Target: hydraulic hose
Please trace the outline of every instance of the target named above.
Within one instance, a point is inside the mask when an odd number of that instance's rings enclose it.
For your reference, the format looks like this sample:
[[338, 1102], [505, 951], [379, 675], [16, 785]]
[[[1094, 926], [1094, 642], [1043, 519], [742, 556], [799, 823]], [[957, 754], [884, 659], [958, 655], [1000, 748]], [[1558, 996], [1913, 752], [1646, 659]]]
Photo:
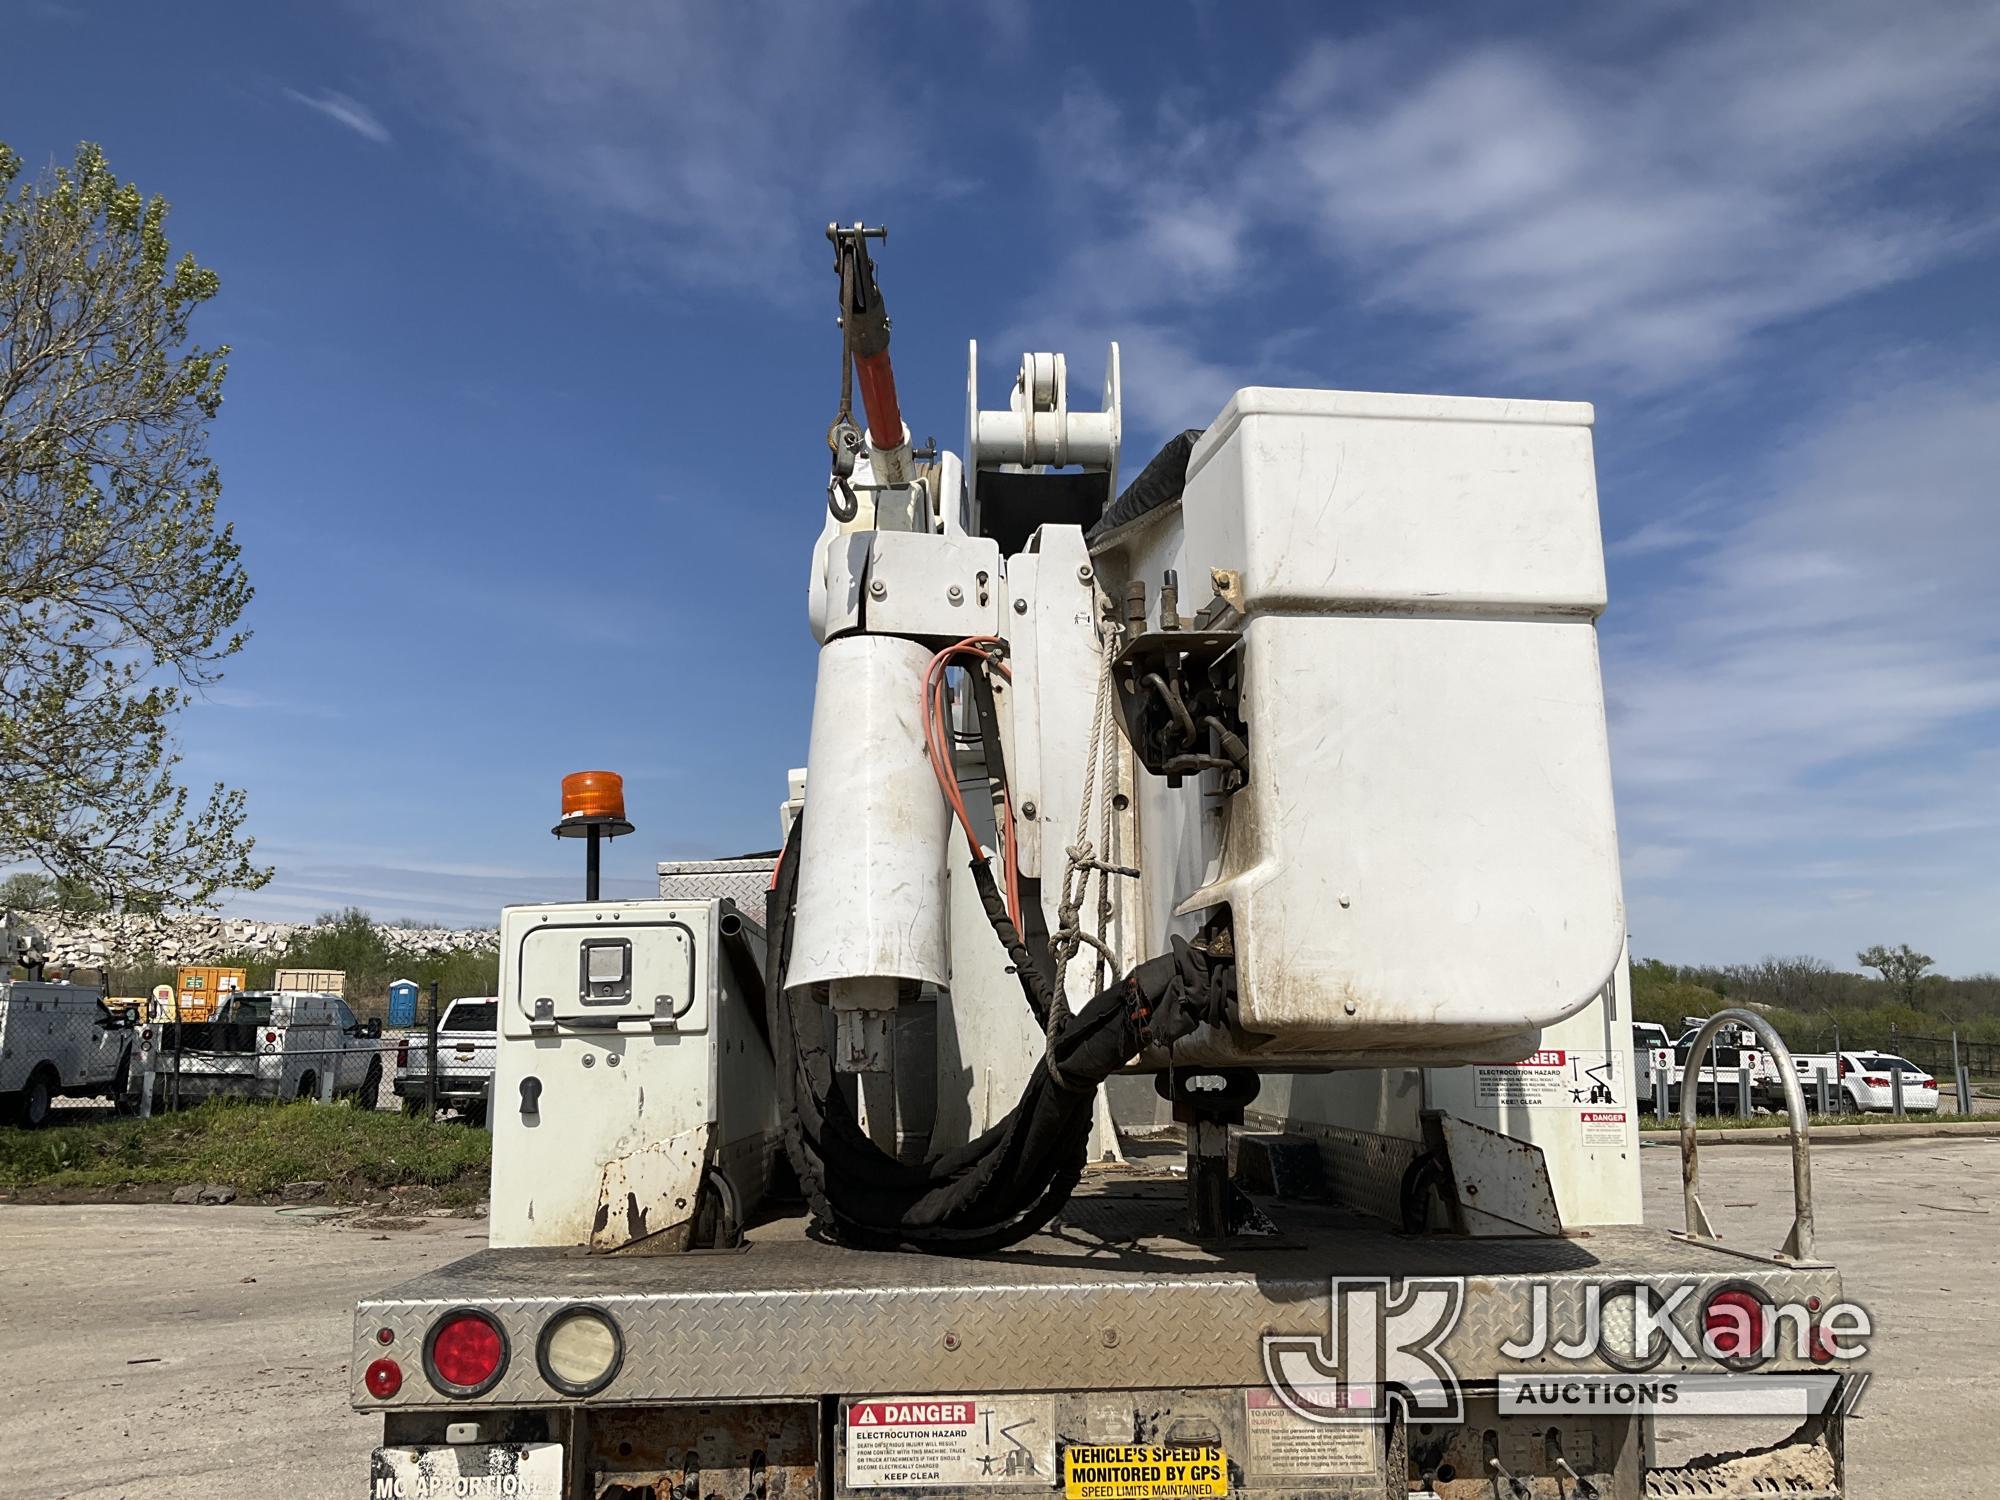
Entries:
[[1105, 510], [1085, 539], [1092, 544], [1109, 532], [1154, 510], [1180, 499], [1185, 487], [1187, 469], [1193, 447], [1203, 434], [1204, 429], [1188, 429], [1171, 438], [1141, 472]]
[[[936, 1253], [975, 1254], [1002, 1248], [1035, 1233], [1060, 1211], [1084, 1170], [1097, 1086], [1150, 1045], [1170, 1045], [1202, 1023], [1220, 1024], [1234, 971], [1176, 939], [1171, 953], [1146, 961], [1095, 997], [1049, 1038], [1044, 1056], [1009, 1115], [969, 1144], [918, 1163], [905, 1163], [881, 1150], [862, 1130], [837, 1088], [818, 1015], [802, 1029], [793, 993], [784, 986], [798, 881], [799, 828], [809, 808], [795, 821], [769, 901], [767, 995], [774, 1021], [774, 1057], [786, 1149], [822, 1231], [845, 1243], [872, 1248], [907, 1248]], [[1010, 952], [1027, 953], [991, 886], [990, 870], [982, 893], [996, 929], [1007, 928]], [[1015, 960], [1031, 1005], [1041, 982], [1034, 964]]]

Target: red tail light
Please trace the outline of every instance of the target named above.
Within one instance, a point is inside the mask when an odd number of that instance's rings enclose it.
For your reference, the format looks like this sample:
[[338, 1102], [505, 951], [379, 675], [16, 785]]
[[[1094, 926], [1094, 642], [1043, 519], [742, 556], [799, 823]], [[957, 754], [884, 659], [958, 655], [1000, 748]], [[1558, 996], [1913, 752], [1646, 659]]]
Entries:
[[479, 1396], [497, 1382], [506, 1367], [508, 1350], [505, 1336], [497, 1322], [485, 1313], [467, 1309], [448, 1313], [431, 1328], [424, 1347], [425, 1366], [432, 1383], [449, 1396]]
[[399, 1365], [394, 1359], [382, 1358], [369, 1363], [364, 1375], [364, 1382], [369, 1392], [378, 1399], [388, 1399], [398, 1393], [402, 1382], [402, 1373]]
[[409, 1065], [410, 1044], [408, 1038], [403, 1038], [398, 1043], [396, 1055], [396, 1063], [399, 1068], [405, 1068]]
[[1882, 1076], [1869, 1075], [1864, 1077], [1863, 1082], [1871, 1088], [1886, 1088], [1890, 1086], [1890, 1079]]
[[267, 1044], [275, 1044], [277, 1040], [277, 1033], [273, 1030], [265, 1032], [264, 1039]]
[[1918, 1087], [1935, 1091], [1939, 1086], [1935, 1079], [1931, 1079], [1927, 1078], [1919, 1082]]
[[1845, 1058], [1840, 1058], [1838, 1066], [1838, 1077], [1842, 1079], [1846, 1078], [1851, 1070], [1849, 1065]]
[[1739, 1287], [1720, 1290], [1708, 1299], [1703, 1309], [1703, 1342], [1708, 1352], [1719, 1361], [1740, 1368], [1756, 1364], [1764, 1358], [1767, 1310], [1763, 1302], [1755, 1293]]

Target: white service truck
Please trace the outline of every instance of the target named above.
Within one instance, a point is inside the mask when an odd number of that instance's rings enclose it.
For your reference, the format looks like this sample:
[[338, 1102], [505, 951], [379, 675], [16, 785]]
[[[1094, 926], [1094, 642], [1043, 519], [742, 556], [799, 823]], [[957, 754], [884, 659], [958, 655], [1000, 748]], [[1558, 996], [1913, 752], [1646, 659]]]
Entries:
[[0, 986], [0, 1124], [37, 1128], [49, 1123], [56, 1098], [105, 1098], [121, 1109], [127, 1104], [137, 1017], [129, 1011], [110, 1008], [99, 986], [56, 981], [10, 980]]
[[[571, 1500], [1108, 1500], [1842, 1495], [1848, 1360], [1839, 1271], [1813, 1253], [1810, 1159], [1798, 1142], [1792, 1230], [1775, 1250], [1717, 1240], [1688, 1131], [1684, 1233], [1643, 1223], [1624, 925], [1595, 622], [1606, 601], [1587, 405], [1249, 387], [1123, 483], [1122, 370], [1114, 345], [1098, 410], [1075, 398], [1063, 355], [1025, 354], [1004, 405], [986, 407], [971, 351], [961, 452], [914, 452], [899, 406], [866, 227], [833, 227], [843, 348], [866, 418], [842, 396], [805, 595], [819, 657], [806, 766], [791, 776], [775, 856], [662, 867], [659, 900], [538, 902], [503, 912], [489, 1247], [364, 1300], [355, 1309], [352, 1402], [382, 1425], [367, 1492], [378, 1499], [469, 1494]], [[631, 833], [615, 776], [569, 777], [557, 833], [588, 840], [589, 896], [601, 839]], [[1756, 1406], [1781, 1422], [1689, 1447], [1688, 1417]]]
[[[101, 1097], [122, 1108], [128, 1100], [137, 1020], [136, 1010], [108, 1005], [103, 985], [47, 979], [45, 941], [41, 931], [23, 919], [0, 912], [0, 1124], [36, 1128], [48, 1124], [58, 1097]], [[17, 968], [27, 977], [11, 978]]]
[[353, 1098], [365, 1108], [374, 1108], [384, 1073], [379, 1021], [360, 1022], [340, 995], [278, 991], [236, 991], [229, 993], [208, 1020], [147, 1025], [141, 1030], [142, 1070], [150, 1076], [148, 1104], [179, 1106], [210, 1097], [271, 1101]]

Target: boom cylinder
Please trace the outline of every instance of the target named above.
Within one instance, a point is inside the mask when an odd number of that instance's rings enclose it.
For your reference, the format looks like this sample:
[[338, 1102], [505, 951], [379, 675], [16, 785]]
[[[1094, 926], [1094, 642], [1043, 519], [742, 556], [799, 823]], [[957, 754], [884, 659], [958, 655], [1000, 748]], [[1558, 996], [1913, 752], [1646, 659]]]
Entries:
[[808, 763], [808, 805], [802, 839], [796, 922], [787, 984], [829, 983], [835, 1009], [880, 1011], [893, 997], [894, 980], [948, 982], [945, 881], [949, 815], [925, 752], [921, 715], [924, 677], [932, 652], [916, 642], [886, 636], [850, 635], [830, 641], [820, 653]]
[[889, 351], [890, 323], [866, 245], [867, 238], [886, 238], [886, 229], [870, 229], [858, 222], [849, 227], [829, 224], [827, 233], [836, 250], [836, 266], [841, 279], [841, 323], [860, 387], [872, 455], [871, 468], [877, 483], [906, 485], [915, 477], [909, 432], [902, 418]]
[[891, 360], [886, 348], [874, 355], [856, 354], [854, 361], [864, 408], [867, 414], [869, 443], [874, 451], [873, 470], [879, 481], [892, 484], [907, 483], [912, 476], [909, 433], [901, 415]]

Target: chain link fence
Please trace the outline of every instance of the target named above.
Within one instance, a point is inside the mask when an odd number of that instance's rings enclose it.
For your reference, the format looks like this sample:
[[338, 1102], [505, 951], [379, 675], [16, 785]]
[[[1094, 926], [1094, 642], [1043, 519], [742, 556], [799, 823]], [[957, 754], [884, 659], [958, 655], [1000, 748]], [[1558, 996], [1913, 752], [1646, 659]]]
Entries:
[[1964, 1066], [1974, 1079], [2000, 1079], [2000, 1044], [1972, 1041], [1952, 1036], [1926, 1036], [1898, 1032], [1891, 1032], [1885, 1052], [1902, 1056], [1940, 1079], [1953, 1078], [1955, 1066]]
[[203, 1023], [167, 1024], [142, 1042], [135, 1064], [135, 1096], [130, 1108], [141, 1115], [187, 1106], [211, 1097], [267, 1102], [348, 1100], [357, 1108], [403, 1112], [414, 1117], [432, 1117], [446, 1111], [481, 1125], [487, 1120], [492, 1076], [491, 1047], [468, 1067], [448, 1051], [433, 1069], [428, 1060], [436, 1055], [428, 1028], [387, 1031], [375, 1036], [295, 1039], [279, 1028], [262, 1031], [250, 1049], [198, 1035]]

